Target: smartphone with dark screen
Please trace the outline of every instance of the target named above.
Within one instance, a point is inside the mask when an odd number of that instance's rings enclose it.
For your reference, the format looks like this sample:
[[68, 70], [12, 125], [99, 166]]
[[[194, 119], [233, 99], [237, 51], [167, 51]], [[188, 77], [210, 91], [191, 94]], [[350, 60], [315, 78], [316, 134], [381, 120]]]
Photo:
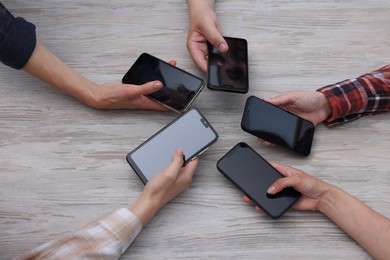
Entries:
[[282, 109], [254, 96], [247, 97], [247, 99], [242, 118], [241, 124], [241, 128], [245, 131], [271, 143], [285, 147], [307, 157], [310, 154], [315, 128], [313, 123], [298, 116]]
[[275, 195], [271, 195], [267, 193], [268, 188], [278, 179], [284, 177], [275, 168], [264, 159], [254, 150], [250, 146], [245, 143], [238, 143], [216, 163], [219, 171], [239, 188], [249, 198], [264, 211], [272, 217], [277, 218], [286, 212], [300, 197], [300, 193], [291, 188], [287, 188]]
[[216, 90], [240, 93], [247, 93], [249, 88], [248, 71], [248, 45], [246, 40], [241, 38], [224, 37], [229, 47], [226, 53], [219, 52], [217, 48], [208, 43], [208, 75], [207, 80], [209, 89]]
[[180, 116], [140, 145], [127, 155], [126, 159], [130, 165], [145, 185], [155, 174], [165, 169], [171, 162], [174, 151], [179, 148], [182, 149], [184, 156], [184, 165], [201, 154], [218, 140], [218, 135], [211, 125], [198, 109], [192, 108]]
[[201, 91], [204, 85], [204, 81], [200, 78], [149, 54], [143, 52], [131, 67], [125, 75], [122, 80], [123, 83], [141, 85], [151, 81], [159, 80], [163, 85], [164, 88], [147, 96], [163, 105], [179, 113], [185, 112]]

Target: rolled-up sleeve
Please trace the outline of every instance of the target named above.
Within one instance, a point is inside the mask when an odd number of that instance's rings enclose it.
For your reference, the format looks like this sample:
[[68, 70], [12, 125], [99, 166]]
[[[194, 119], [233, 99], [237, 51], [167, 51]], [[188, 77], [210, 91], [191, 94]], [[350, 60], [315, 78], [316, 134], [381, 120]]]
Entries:
[[0, 61], [6, 65], [16, 69], [22, 69], [28, 61], [32, 54], [35, 48], [36, 44], [36, 29], [35, 25], [31, 23], [20, 17], [14, 17], [7, 9], [4, 5], [0, 3]]

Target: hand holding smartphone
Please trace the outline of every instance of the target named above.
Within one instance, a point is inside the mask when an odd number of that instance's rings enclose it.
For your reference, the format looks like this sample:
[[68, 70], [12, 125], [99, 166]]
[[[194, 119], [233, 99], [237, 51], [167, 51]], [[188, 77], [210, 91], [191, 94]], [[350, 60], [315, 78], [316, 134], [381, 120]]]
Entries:
[[310, 154], [315, 128], [313, 123], [289, 112], [282, 109], [254, 96], [251, 96], [247, 98], [240, 127], [245, 131], [269, 142], [280, 145], [296, 152], [307, 157]]
[[273, 218], [278, 218], [292, 206], [300, 197], [300, 193], [291, 188], [287, 188], [275, 195], [269, 195], [267, 192], [268, 188], [278, 179], [284, 177], [275, 168], [264, 159], [254, 150], [250, 146], [245, 143], [240, 143], [235, 146], [217, 162], [217, 167], [219, 171], [242, 191], [257, 205]]
[[249, 88], [248, 77], [248, 51], [247, 42], [245, 39], [229, 37], [224, 37], [229, 47], [228, 51], [224, 53], [219, 52], [217, 48], [208, 43], [208, 88], [212, 90], [216, 90], [240, 93], [247, 93]]
[[217, 133], [203, 115], [196, 108], [192, 108], [187, 112], [176, 119], [147, 140], [127, 155], [126, 159], [130, 165], [145, 185], [155, 174], [165, 169], [171, 162], [171, 158], [174, 151], [178, 148], [183, 150], [185, 164], [205, 151], [210, 146], [217, 141], [218, 137]]
[[149, 97], [163, 105], [179, 113], [185, 112], [201, 91], [204, 85], [204, 81], [201, 79], [191, 74], [153, 56], [143, 52], [131, 67], [125, 75], [122, 80], [123, 83], [141, 85], [151, 81], [158, 80], [162, 82], [163, 88], [158, 91], [148, 95]]

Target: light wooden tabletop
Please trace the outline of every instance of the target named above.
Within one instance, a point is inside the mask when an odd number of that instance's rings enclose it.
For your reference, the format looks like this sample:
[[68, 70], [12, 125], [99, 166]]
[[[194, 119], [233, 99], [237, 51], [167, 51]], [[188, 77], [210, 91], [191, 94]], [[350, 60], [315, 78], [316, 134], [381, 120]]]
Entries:
[[[311, 155], [305, 159], [277, 147], [265, 147], [239, 128], [245, 99], [250, 95], [262, 97], [274, 96], [293, 89], [313, 91], [322, 86], [360, 75], [390, 63], [390, 2], [381, 0], [367, 1], [363, 0], [347, 1], [326, 0], [308, 1], [265, 0], [261, 1], [227, 0], [216, 2], [216, 10], [225, 35], [246, 38], [249, 45], [250, 91], [246, 95], [217, 92], [204, 89], [194, 104], [208, 119], [220, 135], [218, 142], [203, 155], [193, 183], [187, 191], [164, 208], [143, 230], [124, 255], [123, 259], [267, 259], [273, 258], [310, 259], [319, 258], [346, 259], [366, 259], [370, 257], [362, 248], [321, 213], [289, 210], [281, 219], [274, 220], [242, 202], [242, 193], [217, 171], [215, 162], [239, 141], [247, 142], [268, 160], [277, 161], [303, 170], [323, 180], [337, 185], [354, 195], [385, 216], [390, 216], [390, 113], [371, 116], [337, 127], [318, 126]], [[49, 87], [23, 72], [1, 65], [0, 82], [0, 259], [8, 259], [70, 231], [76, 231], [89, 222], [120, 207], [126, 207], [139, 196], [144, 186], [125, 161], [126, 154], [175, 118], [177, 114], [170, 112], [136, 111], [126, 110], [104, 111], [88, 108], [71, 97]], [[205, 78], [192, 61], [185, 46], [188, 24], [186, 1], [96, 0], [77, 1], [71, 0], [1, 1], [15, 14], [36, 24], [39, 41], [79, 72], [97, 83], [119, 81], [141, 52], [148, 52], [165, 60], [176, 59], [179, 67]]]

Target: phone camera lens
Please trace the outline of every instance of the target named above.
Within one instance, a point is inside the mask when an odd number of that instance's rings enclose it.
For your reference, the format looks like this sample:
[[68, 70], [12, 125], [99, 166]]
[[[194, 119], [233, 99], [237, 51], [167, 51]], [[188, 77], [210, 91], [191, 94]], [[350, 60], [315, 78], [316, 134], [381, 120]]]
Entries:
[[209, 126], [206, 120], [202, 118], [201, 121], [203, 125], [207, 128], [209, 127]]

